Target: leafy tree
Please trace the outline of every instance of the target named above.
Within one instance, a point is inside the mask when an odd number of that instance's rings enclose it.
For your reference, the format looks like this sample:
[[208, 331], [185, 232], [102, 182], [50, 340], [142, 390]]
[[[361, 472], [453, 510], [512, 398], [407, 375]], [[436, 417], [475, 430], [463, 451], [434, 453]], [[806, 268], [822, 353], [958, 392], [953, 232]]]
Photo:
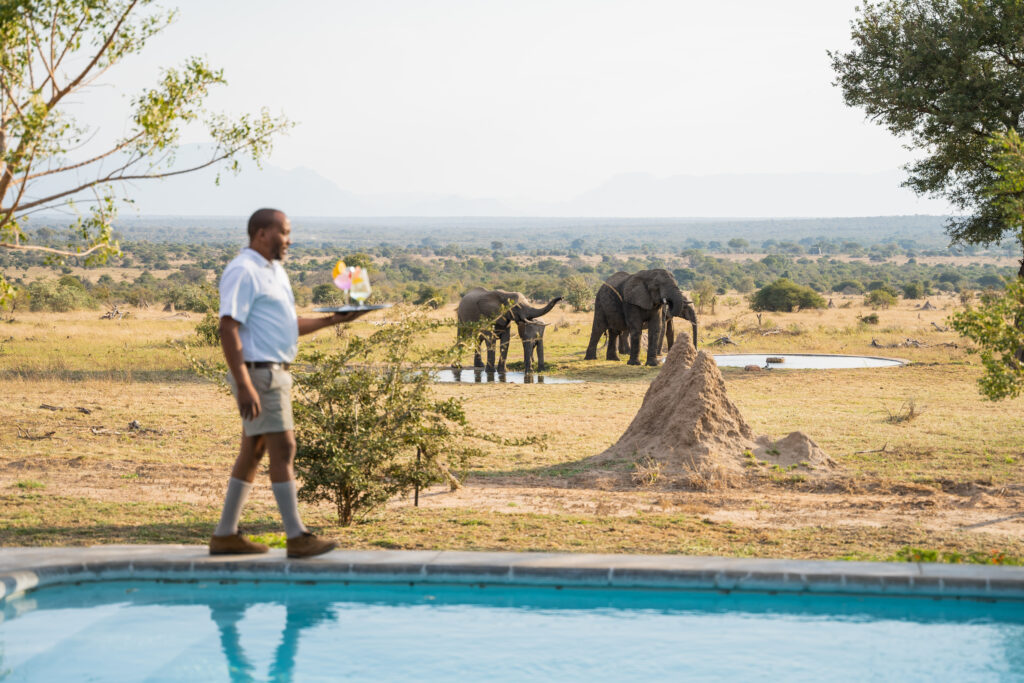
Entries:
[[[962, 295], [965, 310], [953, 315], [950, 320], [952, 327], [979, 345], [968, 352], [980, 354], [985, 373], [979, 380], [979, 387], [982, 394], [992, 401], [1019, 396], [1024, 392], [1024, 262], [1019, 277], [1007, 283], [1006, 290], [1000, 293], [994, 291], [983, 294], [979, 306], [973, 309], [970, 297]], [[1024, 245], [1024, 145], [1015, 130], [1003, 134], [995, 135], [991, 142], [994, 152], [991, 165], [998, 177], [987, 192], [1004, 220], [1016, 232], [1017, 240]]]
[[574, 274], [562, 280], [561, 289], [564, 294], [566, 302], [577, 312], [592, 311], [597, 289], [600, 285], [584, 275]]
[[780, 278], [754, 293], [751, 298], [751, 308], [755, 311], [791, 312], [796, 309], [819, 308], [825, 308], [827, 304], [823, 297], [809, 287], [799, 285], [786, 278]]
[[853, 50], [845, 53], [829, 53], [847, 105], [864, 108], [866, 115], [927, 154], [909, 165], [907, 185], [920, 194], [942, 195], [969, 215], [952, 218], [946, 228], [956, 242], [988, 244], [997, 242], [1010, 227], [1006, 219], [1006, 209], [990, 191], [998, 176], [990, 164], [989, 137], [996, 132], [1021, 131], [1024, 121], [1024, 5], [1020, 0], [867, 0], [852, 25]]
[[203, 319], [196, 325], [195, 334], [199, 344], [203, 346], [220, 346], [220, 317], [216, 309], [210, 309], [206, 313]]
[[931, 294], [929, 283], [915, 280], [902, 285], [903, 294], [904, 298], [913, 300], [920, 299]]
[[423, 283], [419, 286], [413, 303], [417, 305], [428, 305], [433, 308], [436, 308], [447, 301], [447, 296], [443, 290], [435, 286]]
[[[74, 118], [73, 111], [82, 109], [97, 83], [111, 68], [135, 54], [171, 23], [175, 12], [161, 10], [152, 0], [1, 0], [0, 5], [0, 250], [36, 251], [58, 261], [75, 255], [90, 266], [120, 252], [111, 226], [125, 183], [177, 175], [225, 163], [231, 171], [238, 171], [240, 157], [247, 155], [257, 162], [269, 152], [272, 135], [288, 125], [284, 119], [271, 117], [267, 111], [233, 119], [207, 111], [202, 105], [211, 88], [225, 83], [222, 71], [212, 68], [203, 58], [191, 57], [181, 67], [162, 70], [156, 85], [135, 95], [126, 114], [125, 133], [101, 148], [95, 130]], [[62, 248], [32, 244], [23, 228], [31, 214], [68, 205], [72, 199], [91, 208], [72, 225], [74, 240]], [[172, 166], [183, 126], [204, 125], [212, 143], [208, 157], [196, 165], [184, 168]], [[0, 275], [0, 304], [10, 299], [14, 286]]]
[[889, 289], [878, 288], [870, 291], [865, 298], [865, 304], [875, 309], [888, 308], [896, 304], [898, 299], [896, 295]]
[[713, 283], [706, 279], [693, 285], [690, 292], [695, 306], [699, 313], [704, 313], [707, 307], [714, 308], [714, 302], [716, 298], [716, 289]]
[[298, 448], [294, 465], [301, 481], [299, 496], [306, 501], [327, 501], [336, 507], [341, 525], [350, 525], [356, 516], [377, 507], [393, 497], [443, 480], [457, 486], [453, 473], [481, 454], [483, 441], [511, 445], [543, 444], [543, 438], [510, 439], [477, 430], [469, 424], [460, 397], [441, 399], [433, 396], [433, 379], [425, 368], [437, 364], [450, 365], [461, 350], [460, 344], [437, 351], [425, 350], [417, 343], [424, 335], [449, 324], [430, 319], [425, 307], [398, 316], [370, 336], [343, 335], [335, 352], [316, 351], [304, 357], [308, 369], [294, 375], [298, 394], [294, 405]]
[[354, 267], [357, 266], [366, 270], [372, 274], [372, 257], [364, 252], [354, 252], [345, 256], [344, 259], [346, 266]]
[[317, 285], [312, 291], [312, 303], [317, 304], [325, 304], [330, 305], [340, 303], [344, 298], [342, 292], [333, 283]]
[[978, 381], [981, 393], [991, 401], [1016, 397], [1024, 393], [1024, 303], [1024, 280], [1016, 278], [1008, 282], [1005, 292], [999, 293], [991, 292], [984, 294], [977, 308], [967, 305], [965, 310], [954, 314], [950, 319], [951, 326], [962, 335], [976, 343], [977, 347], [968, 349], [969, 353], [979, 353], [985, 372]]
[[859, 280], [843, 280], [832, 286], [832, 291], [841, 293], [850, 294], [854, 293], [859, 294], [864, 292], [864, 286]]

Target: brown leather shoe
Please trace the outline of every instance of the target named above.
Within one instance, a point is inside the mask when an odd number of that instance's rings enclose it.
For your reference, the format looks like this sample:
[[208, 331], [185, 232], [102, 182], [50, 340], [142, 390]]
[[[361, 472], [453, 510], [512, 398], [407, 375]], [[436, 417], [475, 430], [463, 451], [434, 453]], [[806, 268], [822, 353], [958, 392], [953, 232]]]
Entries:
[[287, 558], [304, 558], [316, 556], [329, 552], [337, 547], [337, 542], [332, 540], [321, 538], [307, 531], [298, 537], [286, 539]]
[[248, 539], [240, 533], [222, 536], [213, 535], [210, 540], [209, 551], [211, 555], [242, 554], [256, 554], [267, 553], [269, 549], [267, 545], [255, 542]]

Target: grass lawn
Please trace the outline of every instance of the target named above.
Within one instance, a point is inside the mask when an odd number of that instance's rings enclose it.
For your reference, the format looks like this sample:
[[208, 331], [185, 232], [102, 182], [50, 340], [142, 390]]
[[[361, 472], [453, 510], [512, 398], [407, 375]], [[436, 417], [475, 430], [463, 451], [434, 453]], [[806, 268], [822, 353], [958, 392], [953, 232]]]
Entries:
[[[913, 361], [905, 367], [862, 370], [748, 372], [723, 369], [728, 392], [756, 433], [780, 437], [794, 430], [805, 432], [839, 463], [838, 473], [825, 483], [768, 475], [743, 488], [704, 492], [672, 488], [585, 488], [573, 483], [584, 459], [614, 444], [634, 416], [657, 369], [583, 359], [591, 316], [558, 308], [547, 316], [546, 352], [551, 374], [585, 380], [581, 385], [436, 385], [439, 395], [463, 395], [472, 424], [495, 431], [548, 434], [548, 449], [496, 448], [475, 464], [462, 491], [428, 491], [418, 508], [400, 499], [347, 528], [339, 528], [330, 507], [305, 506], [306, 520], [352, 547], [485, 549], [712, 554], [741, 556], [884, 559], [909, 546], [964, 553], [999, 553], [1024, 558], [1024, 475], [1024, 400], [990, 403], [976, 393], [980, 367], [953, 332], [939, 330], [959, 302], [950, 296], [929, 298], [939, 310], [919, 311], [920, 302], [906, 301], [879, 313], [879, 325], [863, 325], [862, 297], [834, 297], [835, 309], [755, 317], [737, 295], [726, 295], [715, 312], [701, 315], [701, 347], [726, 334], [737, 343], [722, 352], [827, 353], [893, 356]], [[18, 312], [0, 321], [0, 541], [5, 545], [171, 542], [205, 543], [215, 523], [240, 430], [233, 403], [221, 387], [193, 376], [171, 340], [188, 339], [201, 316], [182, 317], [149, 309], [122, 320], [99, 320], [99, 313], [39, 314]], [[243, 523], [259, 534], [277, 534], [279, 525], [266, 479], [258, 482]], [[326, 330], [303, 340], [303, 347], [332, 345], [335, 332]], [[508, 359], [522, 361], [518, 340], [512, 341]], [[899, 422], [911, 400], [920, 415]], [[373, 330], [372, 319], [352, 326], [358, 332]], [[199, 352], [215, 359], [220, 351], [211, 347]], [[451, 306], [437, 314], [452, 317]]]

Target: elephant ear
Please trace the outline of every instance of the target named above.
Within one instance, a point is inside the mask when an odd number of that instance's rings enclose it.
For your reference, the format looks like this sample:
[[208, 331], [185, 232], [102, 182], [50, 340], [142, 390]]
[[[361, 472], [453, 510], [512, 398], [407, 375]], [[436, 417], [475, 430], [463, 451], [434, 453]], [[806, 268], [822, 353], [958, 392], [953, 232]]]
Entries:
[[623, 301], [645, 309], [654, 309], [655, 303], [651, 296], [643, 279], [636, 274], [634, 274], [627, 279], [623, 285]]

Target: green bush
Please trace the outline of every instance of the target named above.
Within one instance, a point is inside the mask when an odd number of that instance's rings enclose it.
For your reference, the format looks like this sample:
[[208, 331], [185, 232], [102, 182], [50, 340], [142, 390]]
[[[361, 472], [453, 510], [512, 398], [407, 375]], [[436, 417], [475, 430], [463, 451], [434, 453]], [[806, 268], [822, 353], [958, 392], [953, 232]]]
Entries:
[[567, 303], [577, 312], [588, 312], [592, 310], [599, 284], [583, 275], [575, 274], [563, 279], [561, 283], [561, 289]]
[[84, 288], [79, 281], [78, 286], [69, 286], [49, 281], [38, 281], [29, 285], [26, 289], [29, 309], [33, 311], [66, 312], [75, 310], [90, 309], [94, 310], [99, 307], [98, 303]]
[[811, 288], [799, 285], [786, 278], [780, 278], [760, 289], [751, 296], [751, 308], [755, 311], [792, 312], [797, 309], [824, 308], [828, 305], [825, 299]]
[[865, 290], [864, 285], [858, 280], [842, 280], [831, 288], [833, 292], [848, 294], [862, 294]]
[[316, 285], [312, 290], [312, 304], [329, 305], [341, 304], [344, 299], [343, 293], [332, 283]]
[[462, 343], [436, 351], [425, 350], [418, 342], [424, 335], [451, 324], [429, 319], [426, 306], [389, 316], [393, 323], [364, 338], [344, 333], [338, 341], [340, 348], [330, 353], [315, 351], [302, 358], [307, 369], [296, 373], [295, 426], [298, 447], [294, 466], [301, 481], [299, 497], [309, 502], [328, 502], [336, 507], [340, 525], [350, 525], [357, 516], [409, 491], [447, 480], [454, 487], [459, 484], [453, 473], [482, 452], [481, 441], [512, 445], [542, 444], [544, 438], [508, 439], [470, 427], [463, 408], [463, 397], [441, 398], [434, 395], [432, 377], [426, 368], [452, 364], [462, 352]]
[[929, 282], [914, 281], [902, 284], [903, 294], [904, 298], [912, 300], [921, 299], [932, 294]]
[[1024, 281], [1015, 278], [1007, 283], [1005, 291], [985, 293], [977, 307], [971, 307], [969, 301], [966, 309], [951, 315], [950, 324], [955, 330], [977, 344], [977, 348], [968, 348], [968, 352], [979, 354], [985, 371], [978, 381], [981, 393], [992, 401], [1016, 397], [1024, 393], [1024, 329], [1021, 324], [1024, 319]]
[[215, 346], [220, 344], [219, 328], [220, 318], [216, 310], [209, 310], [201, 321], [196, 325], [195, 332], [200, 344], [207, 346]]
[[746, 294], [753, 292], [756, 287], [754, 279], [749, 276], [745, 276], [738, 280], [735, 286], [736, 289], [739, 293]]
[[428, 305], [432, 308], [436, 308], [446, 302], [447, 298], [445, 292], [438, 287], [427, 284], [421, 284], [417, 290], [414, 298], [413, 303], [417, 305]]
[[212, 285], [205, 284], [201, 285], [180, 285], [165, 292], [162, 298], [165, 303], [174, 305], [175, 309], [183, 311], [190, 311], [200, 313], [206, 313], [211, 310], [216, 311], [218, 307], [219, 292]]
[[888, 308], [897, 303], [897, 299], [895, 295], [888, 290], [879, 288], [869, 292], [865, 299], [865, 304], [875, 309]]
[[713, 283], [706, 279], [694, 284], [690, 293], [698, 313], [704, 313], [707, 307], [711, 307], [713, 309], [716, 298], [717, 291]]

